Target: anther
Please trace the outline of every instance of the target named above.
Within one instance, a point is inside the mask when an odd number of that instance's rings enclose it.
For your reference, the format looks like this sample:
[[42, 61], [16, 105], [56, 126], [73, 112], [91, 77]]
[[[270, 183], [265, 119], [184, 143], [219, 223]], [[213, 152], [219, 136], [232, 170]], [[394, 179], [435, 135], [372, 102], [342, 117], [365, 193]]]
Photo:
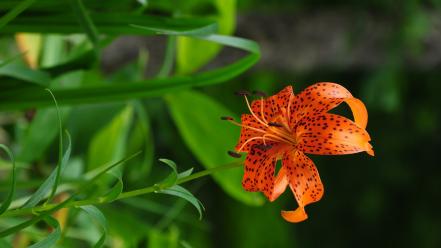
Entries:
[[266, 151], [272, 148], [273, 146], [269, 144], [265, 145], [266, 144], [257, 144], [252, 147], [265, 151]]
[[236, 158], [240, 158], [241, 156], [242, 155], [233, 151], [228, 151], [228, 155], [230, 155], [232, 157]]
[[268, 125], [271, 126], [278, 127], [282, 127], [284, 126], [280, 123], [274, 122], [269, 122]]
[[253, 91], [253, 95], [254, 95], [262, 97], [266, 97], [267, 95], [265, 92], [257, 90], [255, 90]]
[[235, 94], [239, 96], [249, 96], [252, 94], [248, 91], [244, 90], [238, 90], [240, 91], [236, 91]]
[[233, 117], [227, 116], [223, 116], [222, 115], [221, 120], [233, 121], [235, 119]]

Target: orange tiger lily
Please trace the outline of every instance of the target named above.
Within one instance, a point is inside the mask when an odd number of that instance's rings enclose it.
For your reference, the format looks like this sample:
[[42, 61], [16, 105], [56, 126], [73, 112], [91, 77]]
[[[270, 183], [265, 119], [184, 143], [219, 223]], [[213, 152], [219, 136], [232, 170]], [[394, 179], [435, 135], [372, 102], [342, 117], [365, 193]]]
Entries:
[[[258, 92], [261, 97], [250, 104], [247, 97], [250, 93], [242, 92], [238, 93], [244, 96], [251, 113], [241, 115], [241, 123], [235, 122], [230, 116], [222, 118], [242, 127], [239, 141], [235, 148], [236, 152], [229, 151], [229, 154], [235, 157], [239, 157], [241, 152], [247, 153], [242, 184], [246, 191], [261, 191], [270, 201], [274, 201], [289, 185], [298, 204], [298, 208], [293, 211], [282, 211], [281, 214], [284, 219], [290, 222], [299, 222], [308, 218], [304, 207], [311, 203], [319, 201], [323, 195], [324, 188], [315, 165], [305, 154], [338, 155], [365, 152], [374, 157], [374, 151], [369, 143], [370, 139], [369, 135], [365, 129], [367, 124], [367, 111], [363, 103], [358, 99], [353, 97], [347, 89], [335, 83], [316, 83], [295, 96], [290, 85], [285, 88], [276, 95], [266, 98]], [[351, 109], [354, 116], [354, 121], [339, 115], [327, 113], [338, 105], [345, 101]], [[275, 169], [278, 160], [282, 160], [282, 165], [276, 176]]]

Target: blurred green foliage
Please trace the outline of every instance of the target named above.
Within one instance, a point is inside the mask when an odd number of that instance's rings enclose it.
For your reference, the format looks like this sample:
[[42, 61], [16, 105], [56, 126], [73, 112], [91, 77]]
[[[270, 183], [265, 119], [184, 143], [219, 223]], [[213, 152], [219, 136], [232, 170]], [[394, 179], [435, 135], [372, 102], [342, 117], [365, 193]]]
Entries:
[[[16, 158], [17, 191], [8, 211], [0, 217], [0, 232], [35, 218], [45, 211], [15, 215], [10, 209], [27, 210], [20, 207], [55, 170], [59, 159], [57, 114], [49, 94], [43, 89], [50, 86], [61, 106], [62, 125], [72, 136], [72, 151], [57, 190], [72, 195], [99, 172], [112, 164], [139, 151], [143, 152], [100, 178], [79, 193], [76, 200], [91, 200], [93, 205], [69, 207], [65, 215], [60, 214], [0, 239], [0, 246], [25, 247], [34, 243], [48, 248], [55, 242], [62, 247], [187, 247], [441, 247], [441, 234], [439, 163], [441, 103], [440, 64], [416, 66], [409, 58], [424, 58], [426, 36], [434, 30], [441, 5], [440, 1], [305, 1], [207, 0], [175, 1], [171, 0], [127, 1], [70, 1], [69, 5], [53, 0], [36, 1], [2, 0], [0, 4], [0, 102], [0, 143], [9, 146]], [[335, 157], [313, 156], [325, 187], [325, 196], [319, 203], [308, 206], [309, 220], [298, 224], [285, 223], [279, 214], [280, 209], [293, 209], [297, 203], [288, 191], [273, 203], [264, 202], [263, 196], [243, 191], [241, 185], [242, 168], [236, 168], [214, 173], [211, 178], [201, 178], [178, 187], [175, 183], [194, 172], [217, 167], [234, 161], [225, 153], [235, 145], [240, 129], [219, 120], [222, 115], [238, 116], [247, 110], [243, 100], [232, 95], [239, 89], [259, 89], [271, 94], [292, 83], [296, 92], [317, 81], [334, 81], [342, 84], [366, 103], [369, 113], [368, 128], [376, 154], [374, 159], [363, 154]], [[343, 9], [360, 17], [354, 23], [367, 21], [364, 12], [386, 17], [393, 28], [386, 36], [386, 50], [381, 63], [365, 68], [318, 67], [311, 70], [280, 70], [258, 66], [248, 71], [259, 59], [258, 47], [252, 42], [213, 34], [233, 35], [237, 29], [237, 17], [250, 14], [269, 16], [280, 22], [279, 16]], [[151, 57], [154, 51], [143, 48], [136, 59], [109, 73], [102, 71], [102, 52], [121, 35], [168, 36], [153, 42], [164, 42], [164, 58]], [[12, 164], [9, 157], [2, 154], [0, 161], [0, 202], [5, 203], [11, 188]], [[221, 51], [225, 45], [249, 52], [244, 57], [218, 61], [219, 54], [229, 54], [231, 50]], [[151, 188], [159, 194], [140, 195], [116, 201], [122, 192]], [[25, 51], [18, 49], [14, 35], [19, 32], [32, 32]], [[172, 172], [156, 159], [165, 158], [175, 161], [178, 170]], [[201, 207], [199, 199], [206, 209], [200, 222], [193, 205]], [[31, 50], [37, 66], [32, 69], [22, 57], [31, 56]], [[144, 69], [159, 66], [158, 74], [145, 76]], [[358, 33], [347, 33], [345, 37], [350, 48]], [[64, 201], [57, 197], [54, 204]], [[293, 43], [291, 49], [299, 49]]]

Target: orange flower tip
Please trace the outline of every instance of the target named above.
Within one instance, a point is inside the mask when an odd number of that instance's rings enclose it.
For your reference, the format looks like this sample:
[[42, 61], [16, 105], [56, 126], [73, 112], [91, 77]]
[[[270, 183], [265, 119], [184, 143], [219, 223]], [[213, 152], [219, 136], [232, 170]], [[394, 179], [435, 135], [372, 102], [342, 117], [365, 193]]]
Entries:
[[281, 216], [287, 221], [293, 223], [298, 223], [303, 221], [307, 219], [308, 217], [304, 209], [300, 207], [293, 211], [281, 211]]
[[227, 152], [228, 154], [229, 155], [234, 158], [240, 158], [241, 156], [242, 155], [233, 151], [229, 151]]
[[262, 97], [266, 97], [267, 95], [265, 92], [257, 90], [254, 90], [253, 93], [253, 95]]
[[268, 125], [271, 126], [278, 127], [282, 127], [284, 126], [280, 123], [274, 122], [269, 122]]
[[221, 120], [233, 121], [235, 119], [233, 117], [227, 116], [223, 116], [222, 115]]
[[372, 145], [368, 143], [366, 145], [366, 151], [369, 155], [374, 156], [375, 156], [374, 151], [372, 148]]
[[241, 90], [234, 93], [237, 95], [240, 96], [249, 96], [252, 94], [248, 91], [244, 90]]

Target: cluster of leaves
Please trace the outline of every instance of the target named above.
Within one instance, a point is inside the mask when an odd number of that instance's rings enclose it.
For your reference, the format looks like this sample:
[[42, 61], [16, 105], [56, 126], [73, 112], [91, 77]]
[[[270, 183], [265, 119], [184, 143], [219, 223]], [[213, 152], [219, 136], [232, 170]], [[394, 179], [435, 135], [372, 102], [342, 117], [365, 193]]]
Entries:
[[[57, 0], [33, 1], [4, 0], [0, 4], [0, 32], [11, 35], [2, 39], [0, 75], [0, 118], [7, 120], [1, 130], [5, 131], [5, 144], [0, 146], [10, 158], [0, 160], [1, 170], [7, 182], [1, 184], [2, 204], [0, 208], [0, 245], [9, 246], [13, 241], [15, 246], [50, 247], [61, 241], [65, 246], [87, 243], [100, 247], [107, 243], [122, 243], [123, 247], [136, 246], [146, 238], [150, 247], [164, 247], [164, 243], [190, 245], [179, 237], [179, 232], [173, 226], [164, 234], [163, 230], [175, 219], [195, 225], [193, 219], [180, 214], [186, 201], [193, 205], [202, 217], [203, 205], [190, 191], [178, 185], [215, 171], [217, 166], [225, 164], [229, 167], [239, 164], [226, 156], [225, 151], [234, 144], [235, 137], [225, 126], [212, 130], [213, 124], [221, 114], [235, 115], [212, 98], [189, 88], [222, 83], [242, 73], [256, 63], [260, 55], [258, 45], [253, 41], [231, 36], [235, 26], [235, 0], [192, 0], [180, 5], [172, 1], [107, 1], [105, 6], [99, 1], [71, 0], [69, 9]], [[160, 159], [173, 170], [164, 180], [163, 175], [151, 169], [154, 160], [152, 122], [165, 122], [151, 117], [149, 113], [156, 112], [156, 100], [140, 101], [153, 97], [161, 97], [187, 146], [207, 171], [194, 174], [192, 168], [179, 173], [173, 160]], [[144, 70], [147, 65], [147, 52], [140, 50], [140, 58], [110, 75], [102, 75], [100, 68], [102, 50], [121, 35], [166, 36], [167, 42], [164, 61], [158, 73], [152, 78], [144, 78]], [[241, 171], [231, 170], [213, 175], [214, 179], [227, 194], [247, 204], [257, 205], [263, 202], [257, 195], [244, 193], [240, 188]], [[243, 50], [249, 54], [232, 63], [212, 70], [199, 70], [218, 54], [223, 45]], [[153, 192], [176, 196], [183, 199], [170, 207], [138, 197]], [[162, 217], [156, 226], [151, 225], [155, 218], [143, 221], [134, 218], [121, 209], [129, 211], [145, 210]], [[124, 233], [122, 222], [137, 226], [138, 233]], [[117, 231], [108, 229], [108, 222], [118, 222]], [[144, 187], [147, 176], [153, 178], [152, 186]], [[93, 219], [98, 227], [89, 227], [87, 216]], [[13, 34], [20, 49], [8, 49], [14, 43]], [[201, 6], [213, 13], [201, 15]], [[105, 208], [96, 206], [117, 201]], [[106, 238], [108, 232], [115, 234], [112, 239]], [[42, 227], [39, 222], [43, 222], [51, 228]], [[59, 137], [58, 147], [52, 144]], [[58, 158], [51, 155], [58, 150]], [[116, 167], [125, 163], [125, 168]]]

